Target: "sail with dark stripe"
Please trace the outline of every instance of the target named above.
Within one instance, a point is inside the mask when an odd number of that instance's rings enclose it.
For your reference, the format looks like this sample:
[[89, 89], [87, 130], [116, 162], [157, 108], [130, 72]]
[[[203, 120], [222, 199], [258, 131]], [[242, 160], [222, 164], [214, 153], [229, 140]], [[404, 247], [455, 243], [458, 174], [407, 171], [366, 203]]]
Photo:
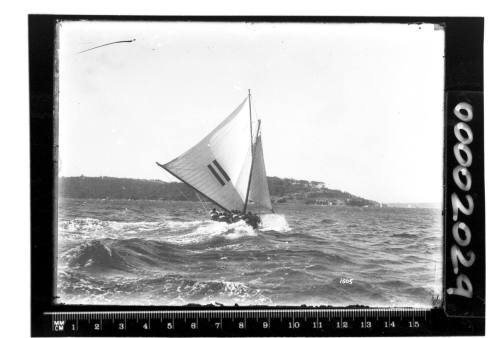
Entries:
[[[173, 160], [165, 164], [158, 164], [163, 168], [179, 179], [193, 188], [219, 206], [227, 210], [246, 210], [248, 203], [254, 204], [267, 210], [272, 210], [263, 160], [262, 148], [260, 138], [260, 121], [257, 129], [252, 117], [250, 95], [211, 132], [194, 146]], [[253, 135], [255, 128], [257, 133]]]

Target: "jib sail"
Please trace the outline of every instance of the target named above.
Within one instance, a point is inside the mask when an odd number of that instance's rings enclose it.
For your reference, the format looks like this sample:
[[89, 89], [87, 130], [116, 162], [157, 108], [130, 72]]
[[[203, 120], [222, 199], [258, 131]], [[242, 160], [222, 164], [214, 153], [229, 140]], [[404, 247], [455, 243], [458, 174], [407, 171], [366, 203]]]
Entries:
[[249, 197], [249, 202], [252, 203], [255, 208], [268, 211], [273, 211], [269, 191], [265, 166], [262, 143], [260, 132], [259, 129], [254, 146], [254, 154], [253, 159], [252, 174], [250, 182]]

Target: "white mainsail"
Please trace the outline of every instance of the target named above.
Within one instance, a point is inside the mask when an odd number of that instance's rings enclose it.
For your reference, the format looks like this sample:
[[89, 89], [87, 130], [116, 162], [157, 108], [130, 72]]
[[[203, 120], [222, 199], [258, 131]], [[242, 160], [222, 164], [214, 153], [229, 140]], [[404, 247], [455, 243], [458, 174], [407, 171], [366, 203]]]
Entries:
[[[221, 207], [227, 210], [245, 210], [249, 198], [255, 204], [272, 211], [264, 166], [260, 136], [252, 137], [252, 125], [250, 95], [222, 122], [210, 133], [194, 146], [175, 159], [165, 164], [157, 164], [182, 181], [189, 185]], [[261, 157], [252, 156], [252, 146], [254, 153], [259, 153]], [[264, 171], [256, 174], [256, 170]], [[265, 184], [264, 188], [259, 186]]]

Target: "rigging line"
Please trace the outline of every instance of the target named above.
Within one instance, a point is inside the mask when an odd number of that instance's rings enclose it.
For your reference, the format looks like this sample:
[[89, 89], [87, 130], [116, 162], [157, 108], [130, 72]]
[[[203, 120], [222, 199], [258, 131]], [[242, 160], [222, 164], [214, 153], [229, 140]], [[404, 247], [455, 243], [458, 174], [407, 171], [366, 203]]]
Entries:
[[258, 107], [255, 101], [253, 101], [252, 104], [252, 113], [255, 121], [259, 120], [258, 109], [257, 109]]
[[197, 196], [200, 202], [201, 202], [205, 212], [206, 212], [207, 214], [208, 210], [206, 206], [206, 202], [203, 201], [198, 193], [196, 193]]
[[125, 43], [130, 43], [135, 41], [137, 39], [133, 38], [135, 39], [128, 40], [124, 40], [116, 41], [104, 44], [97, 46], [81, 51], [76, 54], [78, 54], [86, 52], [102, 47], [114, 44]]
[[179, 193], [180, 192], [182, 194], [186, 201], [189, 201], [190, 200], [179, 187], [176, 183], [175, 186]]
[[[204, 206], [204, 202], [201, 199], [198, 193], [199, 192], [195, 192], [195, 193], [197, 197], [200, 201], [201, 202], [205, 212], [206, 214], [208, 211], [205, 205]], [[177, 190], [183, 195], [186, 200], [187, 201], [191, 200], [184, 194], [180, 188], [176, 186]]]

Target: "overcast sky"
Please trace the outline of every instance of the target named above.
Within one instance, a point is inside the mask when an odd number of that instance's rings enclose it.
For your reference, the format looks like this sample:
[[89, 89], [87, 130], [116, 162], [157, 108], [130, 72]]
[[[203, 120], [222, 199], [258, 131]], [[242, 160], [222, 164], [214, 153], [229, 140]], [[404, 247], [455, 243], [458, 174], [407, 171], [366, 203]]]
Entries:
[[[380, 24], [299, 24], [87, 22], [64, 22], [60, 25], [59, 56], [59, 176], [107, 176], [177, 180], [155, 164], [168, 162], [192, 146], [209, 132], [245, 98], [249, 87], [253, 92], [252, 108], [262, 120], [262, 136], [268, 176], [324, 181], [328, 186], [381, 202], [440, 202], [442, 194], [444, 51], [444, 31], [431, 25]], [[115, 41], [136, 39], [131, 43], [113, 44], [85, 52], [80, 51]]]

